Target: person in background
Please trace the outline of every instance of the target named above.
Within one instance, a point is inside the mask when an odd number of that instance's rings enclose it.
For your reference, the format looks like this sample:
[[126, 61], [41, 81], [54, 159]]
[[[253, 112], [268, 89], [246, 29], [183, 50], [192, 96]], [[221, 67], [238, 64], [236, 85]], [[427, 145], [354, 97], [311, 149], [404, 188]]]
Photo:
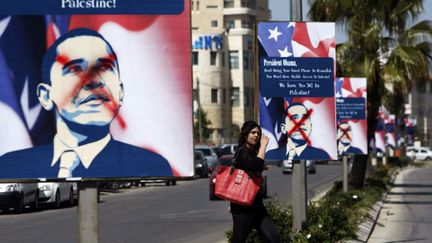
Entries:
[[[233, 233], [231, 242], [236, 243], [245, 242], [250, 232], [254, 228], [266, 238], [269, 242], [274, 243], [280, 241], [279, 235], [273, 221], [269, 215], [263, 203], [263, 195], [259, 191], [252, 205], [248, 206], [230, 203], [230, 210], [232, 214], [233, 224]], [[260, 126], [255, 121], [248, 121], [243, 124], [240, 132], [238, 142], [238, 148], [235, 156], [236, 160], [235, 167], [256, 175], [261, 176], [262, 171], [267, 168], [264, 163], [265, 155], [265, 151], [269, 141], [269, 138], [262, 134]]]

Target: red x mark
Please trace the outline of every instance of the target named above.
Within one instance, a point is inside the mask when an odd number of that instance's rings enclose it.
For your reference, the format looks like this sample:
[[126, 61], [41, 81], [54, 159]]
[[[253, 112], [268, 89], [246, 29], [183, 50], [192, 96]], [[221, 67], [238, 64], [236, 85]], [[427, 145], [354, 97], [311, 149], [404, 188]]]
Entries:
[[296, 121], [294, 117], [288, 112], [287, 117], [294, 123], [294, 127], [289, 131], [288, 132], [288, 136], [291, 136], [294, 132], [299, 131], [304, 139], [305, 139], [308, 145], [310, 145], [310, 141], [308, 137], [305, 132], [301, 129], [301, 127], [304, 123], [306, 119], [308, 119], [313, 111], [312, 109], [308, 110], [307, 110], [306, 114], [304, 114], [302, 118], [297, 122]]
[[[86, 72], [80, 75], [80, 81], [68, 95], [69, 96], [65, 97], [61, 105], [62, 106], [67, 102], [73, 98], [81, 89], [85, 85], [93, 80], [96, 76], [100, 75], [98, 71], [98, 66], [94, 65], [89, 68]], [[105, 89], [98, 89], [98, 92], [100, 92], [109, 99], [113, 103], [102, 103], [106, 108], [113, 113], [115, 112], [118, 105], [109, 92]], [[63, 65], [69, 62], [69, 58], [64, 55], [59, 55], [56, 57], [56, 61]], [[120, 114], [117, 114], [116, 118], [118, 121], [121, 128], [123, 129], [126, 127], [126, 123]], [[113, 54], [103, 58], [113, 61], [117, 60]], [[96, 91], [92, 90], [93, 93], [96, 94]]]
[[344, 129], [340, 127], [339, 128], [342, 132], [343, 133], [341, 137], [340, 138], [344, 137], [345, 135], [350, 141], [351, 139], [348, 133], [350, 131], [349, 127], [348, 127]]

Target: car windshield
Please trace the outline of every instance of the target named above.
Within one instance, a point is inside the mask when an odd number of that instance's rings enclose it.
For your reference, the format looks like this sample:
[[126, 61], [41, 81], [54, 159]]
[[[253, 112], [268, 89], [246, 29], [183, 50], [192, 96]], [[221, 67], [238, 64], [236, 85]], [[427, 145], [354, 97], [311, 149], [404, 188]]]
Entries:
[[203, 154], [199, 152], [195, 152], [195, 160], [204, 160], [203, 155]]
[[210, 149], [202, 148], [197, 149], [203, 152], [205, 156], [211, 156], [211, 150]]

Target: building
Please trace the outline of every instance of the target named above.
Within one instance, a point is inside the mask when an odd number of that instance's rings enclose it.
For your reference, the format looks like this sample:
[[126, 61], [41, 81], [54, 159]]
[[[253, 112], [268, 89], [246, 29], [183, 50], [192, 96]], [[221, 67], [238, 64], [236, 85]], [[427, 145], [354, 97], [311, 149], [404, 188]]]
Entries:
[[270, 11], [268, 7], [268, 0], [191, 0], [192, 27], [192, 53], [193, 73], [194, 107], [195, 113], [200, 108], [207, 114], [207, 118], [212, 123], [208, 126], [211, 130], [210, 141], [216, 144], [228, 142], [236, 137], [241, 125], [244, 121], [254, 119], [254, 94], [256, 90], [254, 76], [254, 30], [256, 21], [266, 21], [270, 19]]

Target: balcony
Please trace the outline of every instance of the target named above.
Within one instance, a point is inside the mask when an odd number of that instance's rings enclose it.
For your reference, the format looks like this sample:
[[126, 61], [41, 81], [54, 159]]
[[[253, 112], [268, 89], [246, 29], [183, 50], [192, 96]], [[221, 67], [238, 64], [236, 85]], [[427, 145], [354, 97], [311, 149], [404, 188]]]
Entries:
[[246, 14], [247, 15], [251, 15], [256, 16], [256, 10], [254, 9], [243, 7], [234, 7], [230, 8], [224, 8], [223, 14], [226, 15], [242, 15]]

